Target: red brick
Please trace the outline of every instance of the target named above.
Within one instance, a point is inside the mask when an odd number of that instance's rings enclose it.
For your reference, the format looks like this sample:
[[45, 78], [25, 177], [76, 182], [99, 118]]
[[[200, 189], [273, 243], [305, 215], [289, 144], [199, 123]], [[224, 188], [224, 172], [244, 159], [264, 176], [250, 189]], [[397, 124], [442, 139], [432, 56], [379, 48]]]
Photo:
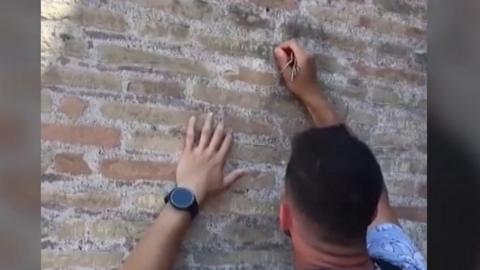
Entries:
[[421, 73], [410, 72], [398, 69], [386, 67], [384, 68], [382, 67], [378, 68], [365, 65], [366, 64], [358, 63], [354, 65], [354, 67], [359, 77], [364, 77], [362, 76], [371, 77], [394, 81], [404, 81], [409, 83], [413, 83], [419, 85], [425, 85], [426, 81], [425, 74]]
[[89, 145], [111, 148], [120, 145], [120, 131], [116, 129], [94, 126], [75, 125], [53, 124], [42, 123], [41, 136], [42, 140], [51, 141], [58, 141], [72, 144]]
[[100, 168], [102, 175], [106, 177], [111, 179], [126, 180], [136, 180], [140, 179], [149, 180], [174, 180], [175, 178], [176, 165], [174, 164], [163, 162], [141, 161], [126, 160], [114, 159], [102, 161]]
[[55, 169], [57, 172], [68, 173], [73, 175], [77, 175], [90, 174], [91, 170], [88, 165], [83, 158], [83, 154], [76, 154], [64, 153], [62, 154], [57, 154], [54, 159], [55, 165]]
[[404, 207], [398, 206], [400, 207], [394, 207], [395, 213], [397, 214], [398, 218], [403, 219], [420, 222], [427, 222], [427, 209], [424, 207]]
[[83, 99], [77, 97], [73, 97], [69, 96], [71, 97], [65, 97], [61, 99], [60, 103], [59, 110], [70, 118], [72, 119], [76, 119], [80, 117], [88, 106], [88, 102], [83, 100]]
[[224, 74], [224, 78], [228, 81], [242, 81], [251, 84], [255, 84], [259, 85], [268, 86], [274, 85], [275, 81], [275, 77], [273, 73], [251, 70], [244, 67], [239, 67], [237, 71], [228, 71]]

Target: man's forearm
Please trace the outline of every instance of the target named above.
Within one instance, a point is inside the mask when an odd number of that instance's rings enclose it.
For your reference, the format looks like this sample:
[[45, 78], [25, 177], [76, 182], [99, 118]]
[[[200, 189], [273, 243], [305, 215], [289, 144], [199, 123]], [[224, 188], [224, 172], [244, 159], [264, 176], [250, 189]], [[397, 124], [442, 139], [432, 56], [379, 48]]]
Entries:
[[301, 97], [302, 102], [303, 102], [310, 114], [316, 127], [325, 127], [330, 126], [337, 125], [343, 122], [333, 106], [328, 100], [324, 94], [322, 89], [318, 88], [308, 91], [308, 95]]
[[191, 222], [191, 218], [189, 213], [184, 211], [179, 211], [175, 209], [168, 203], [153, 224], [142, 238], [123, 266], [122, 270], [162, 270], [171, 269], [173, 265], [175, 257], [180, 247], [183, 238]]

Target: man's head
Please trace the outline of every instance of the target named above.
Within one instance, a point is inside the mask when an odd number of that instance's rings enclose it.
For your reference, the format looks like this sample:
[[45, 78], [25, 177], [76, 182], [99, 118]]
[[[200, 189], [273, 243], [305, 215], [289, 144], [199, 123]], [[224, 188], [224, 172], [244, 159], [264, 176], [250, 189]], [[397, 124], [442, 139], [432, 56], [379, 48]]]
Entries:
[[373, 154], [365, 144], [350, 134], [343, 125], [324, 128], [311, 128], [299, 134], [293, 139], [291, 156], [286, 171], [285, 197], [280, 208], [280, 224], [283, 230], [292, 234], [293, 245], [299, 244], [294, 241], [304, 241], [305, 237], [298, 237], [298, 235], [308, 235], [313, 239], [318, 239], [322, 242], [348, 246], [354, 243], [361, 243], [365, 240], [367, 227], [374, 218], [376, 213], [376, 207], [383, 188], [383, 177], [379, 166]]

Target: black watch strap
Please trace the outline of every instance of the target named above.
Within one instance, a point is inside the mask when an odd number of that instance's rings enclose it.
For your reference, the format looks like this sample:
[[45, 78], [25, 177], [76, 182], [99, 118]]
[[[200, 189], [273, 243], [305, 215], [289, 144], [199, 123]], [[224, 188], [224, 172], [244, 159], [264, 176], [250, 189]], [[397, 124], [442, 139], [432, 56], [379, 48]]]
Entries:
[[[192, 204], [187, 208], [180, 208], [171, 203], [171, 205], [175, 208], [182, 211], [188, 211], [190, 214], [192, 219], [194, 219], [198, 213], [199, 211], [199, 209], [197, 201], [194, 194], [192, 193], [194, 199]], [[165, 205], [166, 204], [170, 202], [170, 196], [175, 189], [174, 187], [164, 198]]]

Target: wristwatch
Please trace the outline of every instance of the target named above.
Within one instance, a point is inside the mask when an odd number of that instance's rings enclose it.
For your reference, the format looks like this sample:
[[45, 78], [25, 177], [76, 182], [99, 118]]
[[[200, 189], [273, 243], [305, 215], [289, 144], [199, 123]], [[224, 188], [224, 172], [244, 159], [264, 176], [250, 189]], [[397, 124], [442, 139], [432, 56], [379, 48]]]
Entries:
[[198, 204], [194, 194], [186, 188], [180, 187], [176, 187], [170, 191], [164, 198], [165, 204], [170, 202], [170, 203], [174, 208], [182, 211], [186, 211], [190, 213], [192, 220], [198, 213]]

